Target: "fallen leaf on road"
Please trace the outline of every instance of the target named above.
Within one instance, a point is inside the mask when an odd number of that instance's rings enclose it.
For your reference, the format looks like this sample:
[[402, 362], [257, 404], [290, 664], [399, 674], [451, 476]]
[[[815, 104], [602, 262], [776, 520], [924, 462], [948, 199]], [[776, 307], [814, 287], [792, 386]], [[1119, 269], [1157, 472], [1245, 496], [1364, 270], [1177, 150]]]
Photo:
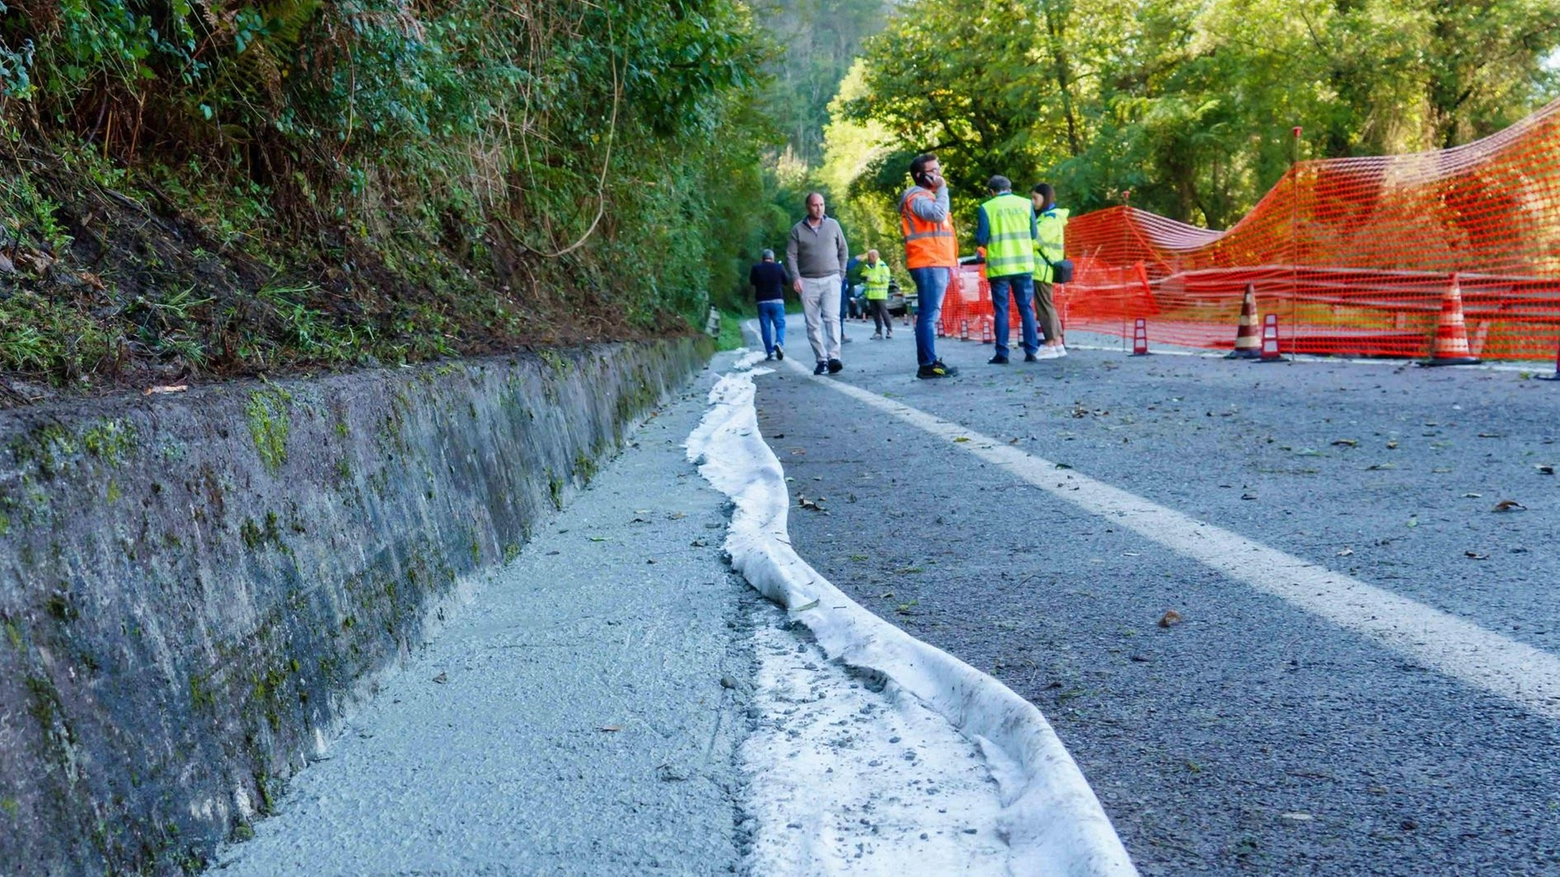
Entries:
[[1465, 551], [1465, 556], [1471, 559], [1478, 560], [1485, 560], [1489, 559], [1490, 555], [1485, 553], [1480, 553], [1473, 551]]
[[953, 439], [954, 442], [959, 443], [968, 442], [970, 439], [964, 436], [958, 436]]
[[1482, 494], [1474, 492], [1462, 494], [1462, 498], [1482, 498]]
[[1333, 441], [1332, 444], [1336, 446], [1353, 447], [1358, 446], [1358, 441], [1353, 439], [1339, 439]]
[[432, 681], [439, 684], [445, 684], [448, 680], [447, 673], [443, 672], [432, 678]]
[[1168, 628], [1175, 624], [1179, 623], [1183, 620], [1181, 614], [1174, 610], [1167, 610], [1157, 623], [1160, 628]]
[[1453, 470], [1447, 467], [1436, 467], [1432, 468], [1431, 472], [1435, 474], [1444, 474], [1451, 473]]
[[1399, 444], [1396, 440], [1391, 440], [1386, 443], [1386, 447], [1389, 449], [1394, 449], [1398, 448]]
[[1505, 437], [1504, 434], [1494, 433], [1482, 432], [1477, 434], [1477, 437], [1484, 438], [1498, 438]]
[[1279, 818], [1286, 821], [1297, 822], [1305, 822], [1312, 821], [1314, 817], [1310, 814], [1301, 812], [1290, 812], [1281, 814]]
[[1336, 555], [1342, 557], [1346, 556], [1350, 556], [1354, 554], [1352, 548], [1346, 547], [1336, 553]]
[[603, 732], [618, 732], [622, 730], [622, 726], [612, 725], [601, 726], [599, 730]]
[[590, 536], [589, 539], [592, 542], [603, 542], [607, 541], [605, 537]]
[[1499, 512], [1522, 511], [1526, 510], [1525, 506], [1514, 500], [1507, 499], [1501, 501], [1494, 506], [1492, 511]]
[[1395, 464], [1391, 463], [1379, 463], [1367, 467], [1366, 471], [1372, 471], [1393, 470], [1397, 468]]
[[1535, 464], [1535, 468], [1542, 474], [1552, 475], [1555, 474], [1555, 467], [1551, 464]]
[[1407, 521], [1406, 526], [1410, 528], [1414, 528], [1418, 526], [1417, 517], [1411, 516], [1409, 520]]

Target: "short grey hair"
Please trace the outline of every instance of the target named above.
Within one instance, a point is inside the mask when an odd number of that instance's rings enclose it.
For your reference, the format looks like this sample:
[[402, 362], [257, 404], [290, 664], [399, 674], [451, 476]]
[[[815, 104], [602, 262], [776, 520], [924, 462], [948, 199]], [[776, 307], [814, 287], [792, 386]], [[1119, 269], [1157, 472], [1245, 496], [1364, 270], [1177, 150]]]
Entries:
[[761, 259], [766, 260], [771, 260], [775, 259], [775, 254], [773, 250], [765, 248], [761, 253]]

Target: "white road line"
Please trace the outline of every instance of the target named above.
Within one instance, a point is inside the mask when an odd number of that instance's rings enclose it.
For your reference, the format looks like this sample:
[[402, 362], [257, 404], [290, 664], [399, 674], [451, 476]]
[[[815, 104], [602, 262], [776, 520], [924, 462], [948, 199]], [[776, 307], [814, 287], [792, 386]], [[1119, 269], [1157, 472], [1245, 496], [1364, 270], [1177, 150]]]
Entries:
[[[819, 382], [950, 442], [962, 439], [956, 446], [1010, 472], [1037, 487], [1250, 586], [1283, 599], [1345, 629], [1365, 635], [1414, 662], [1510, 700], [1533, 713], [1560, 721], [1560, 658], [1441, 611], [1246, 538], [1045, 460], [975, 431], [837, 380], [817, 378]], [[795, 369], [810, 377], [805, 368], [788, 361]]]

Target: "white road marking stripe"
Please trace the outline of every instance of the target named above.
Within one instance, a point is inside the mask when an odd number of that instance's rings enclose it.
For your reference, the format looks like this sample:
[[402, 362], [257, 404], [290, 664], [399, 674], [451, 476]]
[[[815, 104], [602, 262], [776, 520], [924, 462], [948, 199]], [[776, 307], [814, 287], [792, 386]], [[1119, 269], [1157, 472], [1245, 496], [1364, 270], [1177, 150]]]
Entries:
[[[1176, 552], [1347, 629], [1365, 635], [1414, 662], [1510, 700], [1533, 713], [1560, 721], [1560, 657], [1511, 639], [1454, 616], [1212, 525], [1030, 454], [978, 432], [837, 380], [817, 378], [821, 383], [944, 439], [967, 439], [956, 446], [1009, 471], [1033, 485]], [[810, 377], [806, 370], [788, 361], [796, 370]]]

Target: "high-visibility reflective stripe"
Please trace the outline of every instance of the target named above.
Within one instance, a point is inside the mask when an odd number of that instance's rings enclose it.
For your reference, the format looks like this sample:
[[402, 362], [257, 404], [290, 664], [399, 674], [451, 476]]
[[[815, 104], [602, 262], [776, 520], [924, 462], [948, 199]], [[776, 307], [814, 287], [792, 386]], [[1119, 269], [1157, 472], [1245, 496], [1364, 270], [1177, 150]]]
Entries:
[[948, 237], [953, 237], [954, 233], [950, 231], [940, 231], [933, 231], [914, 233], [910, 234], [905, 237], [906, 240], [915, 240], [927, 238]]

